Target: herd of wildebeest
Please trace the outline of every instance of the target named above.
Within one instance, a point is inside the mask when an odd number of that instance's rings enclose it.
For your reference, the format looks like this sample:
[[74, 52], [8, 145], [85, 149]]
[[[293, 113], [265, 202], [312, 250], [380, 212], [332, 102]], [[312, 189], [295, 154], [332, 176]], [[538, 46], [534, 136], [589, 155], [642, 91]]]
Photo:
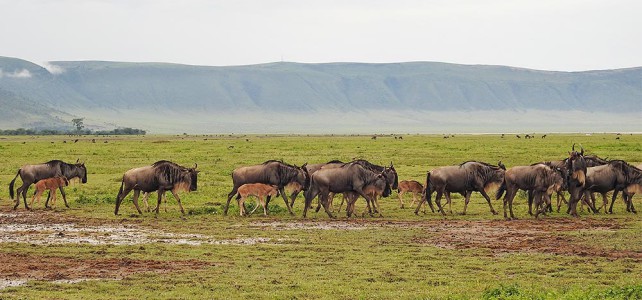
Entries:
[[[419, 214], [422, 206], [424, 215], [428, 205], [432, 212], [446, 214], [441, 202], [442, 195], [446, 199], [452, 214], [450, 193], [459, 193], [465, 198], [464, 215], [472, 192], [479, 192], [486, 200], [492, 213], [497, 214], [486, 191], [496, 189], [495, 199], [500, 199], [503, 194], [504, 218], [509, 219], [515, 218], [512, 207], [513, 201], [519, 190], [526, 191], [528, 196], [529, 214], [537, 216], [553, 211], [551, 196], [555, 193], [557, 197], [557, 212], [564, 201], [568, 204], [567, 213], [577, 218], [577, 203], [587, 204], [590, 210], [595, 213], [602, 209], [611, 214], [617, 195], [621, 193], [628, 212], [636, 213], [632, 200], [635, 193], [642, 193], [642, 165], [634, 166], [622, 160], [606, 160], [593, 155], [584, 155], [584, 148], [577, 152], [574, 145], [566, 158], [556, 161], [539, 162], [526, 166], [517, 166], [507, 169], [500, 161], [497, 165], [476, 161], [467, 161], [458, 165], [441, 167], [428, 171], [423, 184], [413, 180], [399, 181], [397, 173], [393, 164], [382, 166], [373, 164], [365, 160], [356, 160], [346, 163], [336, 160], [319, 164], [290, 165], [282, 161], [270, 160], [258, 165], [240, 167], [232, 171], [233, 189], [227, 196], [223, 213], [227, 214], [231, 200], [235, 195], [241, 216], [247, 214], [245, 199], [251, 195], [257, 198], [256, 210], [260, 204], [267, 216], [270, 198], [281, 196], [290, 214], [298, 194], [303, 191], [305, 200], [303, 214], [305, 218], [314, 198], [318, 198], [317, 213], [322, 206], [329, 216], [334, 218], [332, 200], [335, 194], [343, 194], [348, 218], [355, 214], [355, 202], [361, 197], [366, 200], [366, 213], [382, 215], [378, 199], [389, 196], [395, 188], [398, 192], [400, 208], [404, 208], [403, 193], [411, 193], [417, 205], [413, 213]], [[170, 191], [177, 201], [182, 213], [185, 213], [178, 195], [178, 191], [195, 191], [197, 187], [197, 164], [192, 168], [184, 167], [169, 161], [162, 160], [151, 165], [128, 170], [124, 173], [116, 199], [115, 212], [116, 216], [124, 198], [133, 190], [133, 202], [139, 214], [143, 214], [137, 202], [142, 190], [148, 212], [147, 198], [151, 192], [158, 192], [158, 201], [154, 210], [157, 215], [166, 191]], [[9, 185], [10, 198], [14, 200], [14, 184], [19, 175], [23, 184], [15, 190], [15, 209], [19, 206], [21, 194], [27, 210], [27, 191], [32, 184], [36, 183], [36, 190], [30, 205], [46, 190], [53, 192], [54, 205], [56, 189], [61, 192], [65, 205], [69, 207], [63, 187], [68, 185], [68, 179], [79, 178], [83, 184], [87, 182], [87, 170], [84, 163], [78, 162], [71, 164], [58, 160], [53, 160], [46, 163], [22, 166]], [[594, 193], [602, 194], [603, 202], [596, 207]], [[608, 191], [613, 193], [609, 209], [607, 195]], [[436, 211], [432, 201], [432, 193], [436, 193]], [[567, 202], [563, 193], [568, 192], [570, 196]], [[50, 207], [48, 197], [44, 207]], [[290, 194], [289, 200], [286, 195], [286, 189]]]

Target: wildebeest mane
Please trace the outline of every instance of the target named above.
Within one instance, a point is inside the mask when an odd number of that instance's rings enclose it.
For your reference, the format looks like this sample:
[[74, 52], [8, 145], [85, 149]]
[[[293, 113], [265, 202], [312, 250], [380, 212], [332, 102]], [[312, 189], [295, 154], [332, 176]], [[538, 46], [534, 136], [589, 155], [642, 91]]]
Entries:
[[56, 167], [62, 165], [68, 165], [68, 164], [60, 160], [52, 160], [45, 163], [48, 167]]
[[332, 160], [326, 163], [327, 164], [345, 164], [345, 163], [339, 160]]
[[160, 161], [151, 165], [155, 168], [155, 172], [168, 182], [172, 184], [180, 182], [182, 179], [183, 175], [182, 173], [187, 169], [175, 163], [167, 161]]

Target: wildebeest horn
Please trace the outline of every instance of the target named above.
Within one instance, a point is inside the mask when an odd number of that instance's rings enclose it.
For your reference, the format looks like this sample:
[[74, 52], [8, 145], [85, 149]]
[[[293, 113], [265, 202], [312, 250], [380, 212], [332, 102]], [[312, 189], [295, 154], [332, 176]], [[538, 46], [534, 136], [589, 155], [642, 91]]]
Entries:
[[575, 151], [574, 146], [575, 148], [575, 142], [572, 147], [572, 151]]
[[584, 150], [581, 144], [580, 145], [581, 151], [581, 155], [584, 155]]
[[193, 169], [196, 169], [197, 167], [197, 163], [195, 163], [195, 165]]
[[79, 157], [76, 162], [77, 163], [79, 163]]
[[503, 164], [501, 160], [498, 162], [498, 165], [501, 169], [506, 170], [506, 168], [504, 164]]

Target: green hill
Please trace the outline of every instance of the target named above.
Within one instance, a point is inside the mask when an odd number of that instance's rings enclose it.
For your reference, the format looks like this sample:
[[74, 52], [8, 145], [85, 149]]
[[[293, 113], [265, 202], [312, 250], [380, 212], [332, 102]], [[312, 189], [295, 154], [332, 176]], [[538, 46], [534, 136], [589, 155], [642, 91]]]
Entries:
[[[134, 63], [87, 61], [50, 62], [63, 70], [61, 74], [52, 74], [40, 66], [18, 59], [0, 57], [0, 67], [3, 71], [0, 81], [0, 89], [11, 93], [17, 101], [31, 101], [52, 109], [87, 118], [88, 123], [103, 124], [108, 123], [147, 129], [153, 132], [323, 132], [370, 132], [393, 131], [420, 132], [439, 131], [505, 131], [509, 130], [554, 131], [625, 131], [640, 128], [639, 118], [642, 114], [642, 68], [580, 72], [550, 72], [499, 66], [462, 65], [428, 62], [381, 64], [346, 63], [306, 64], [284, 62], [258, 65], [223, 67], [194, 66], [160, 63]], [[25, 110], [17, 105], [8, 109], [17, 112]], [[30, 76], [17, 76], [26, 69]], [[18, 117], [9, 121], [19, 123]]]

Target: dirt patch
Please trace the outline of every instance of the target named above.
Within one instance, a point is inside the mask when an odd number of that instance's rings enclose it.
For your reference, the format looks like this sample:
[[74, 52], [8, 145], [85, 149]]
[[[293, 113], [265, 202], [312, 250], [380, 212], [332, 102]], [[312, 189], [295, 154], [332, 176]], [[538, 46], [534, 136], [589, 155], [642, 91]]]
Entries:
[[212, 263], [195, 260], [165, 261], [145, 260], [133, 260], [125, 258], [113, 259], [101, 259], [97, 258], [87, 259], [79, 259], [50, 256], [40, 256], [9, 253], [0, 253], [0, 278], [4, 278], [5, 287], [21, 285], [30, 280], [45, 280], [60, 283], [75, 283], [88, 280], [101, 279], [121, 279], [133, 274], [145, 272], [164, 273], [179, 271], [200, 269], [214, 265]]
[[[52, 218], [53, 213], [0, 213], [0, 243], [26, 243], [36, 245], [72, 244], [103, 245], [132, 245], [156, 243], [191, 245], [197, 246], [204, 244], [237, 245], [250, 245], [270, 242], [271, 238], [248, 238], [240, 237], [233, 239], [218, 240], [210, 236], [197, 234], [179, 234], [148, 229], [129, 224], [105, 223], [101, 224], [93, 221], [65, 218]], [[70, 223], [60, 223], [65, 220]]]
[[432, 227], [426, 228], [426, 237], [415, 238], [414, 242], [429, 244], [448, 249], [472, 249], [476, 248], [489, 249], [496, 255], [515, 252], [548, 253], [562, 255], [593, 256], [604, 257], [613, 259], [624, 258], [629, 258], [642, 261], [642, 252], [623, 250], [610, 250], [582, 245], [577, 239], [571, 236], [560, 234], [564, 232], [613, 231], [620, 228], [620, 225], [608, 220], [580, 219], [572, 219], [525, 220], [503, 221], [451, 221], [435, 222]]

